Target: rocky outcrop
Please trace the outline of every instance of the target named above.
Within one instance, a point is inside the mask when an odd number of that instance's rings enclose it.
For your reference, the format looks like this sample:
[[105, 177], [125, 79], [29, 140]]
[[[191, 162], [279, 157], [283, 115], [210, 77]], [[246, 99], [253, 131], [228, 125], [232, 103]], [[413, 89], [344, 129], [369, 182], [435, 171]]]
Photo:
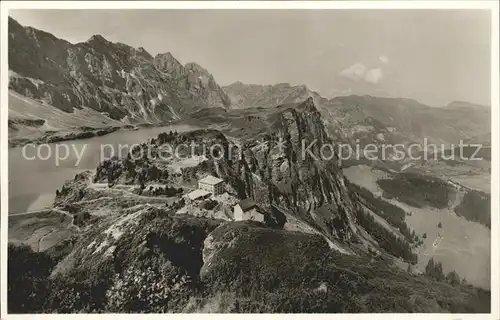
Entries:
[[[320, 115], [311, 98], [302, 103], [276, 114], [272, 122], [273, 131], [259, 144], [250, 143], [242, 147], [241, 160], [228, 166], [226, 162], [214, 161], [214, 171], [222, 178], [233, 176], [239, 177], [240, 193], [247, 197], [254, 198], [264, 206], [269, 208], [274, 205], [290, 210], [317, 227], [328, 235], [344, 240], [353, 240], [357, 232], [353, 217], [353, 205], [350, 200], [344, 184], [344, 178], [337, 164], [335, 155], [329, 155], [330, 160], [322, 158], [320, 148], [324, 145], [331, 145], [331, 141], [326, 133]], [[311, 145], [310, 151], [305, 150]]]
[[85, 42], [73, 44], [37, 29], [22, 26], [13, 19], [9, 17], [9, 68], [10, 72], [9, 88], [27, 97], [42, 101], [66, 112], [73, 112], [74, 108], [90, 107], [108, 117], [125, 122], [145, 122], [156, 123], [179, 118], [199, 108], [214, 107], [228, 108], [231, 104], [228, 98], [208, 71], [193, 63], [182, 65], [169, 53], [152, 56], [143, 48], [134, 48], [121, 43], [112, 43], [99, 35], [95, 35]]
[[[268, 118], [270, 130], [261, 140], [248, 139], [237, 144], [233, 143], [223, 134], [216, 130], [198, 130], [180, 134], [172, 133], [165, 133], [152, 140], [149, 146], [152, 157], [146, 157], [132, 161], [127, 158], [112, 164], [104, 163], [96, 170], [96, 181], [105, 182], [138, 183], [145, 174], [153, 169], [163, 172], [159, 154], [160, 147], [167, 143], [174, 150], [182, 144], [199, 146], [195, 150], [196, 155], [205, 154], [206, 160], [193, 167], [182, 168], [182, 179], [186, 182], [196, 183], [197, 179], [207, 174], [218, 176], [228, 184], [228, 189], [240, 198], [252, 198], [261, 206], [269, 211], [278, 208], [300, 217], [329, 237], [346, 241], [356, 240], [357, 234], [353, 211], [354, 207], [344, 183], [344, 177], [337, 164], [336, 155], [321, 151], [324, 145], [330, 146], [329, 150], [334, 150], [332, 143], [324, 128], [320, 114], [311, 98], [301, 103], [284, 105]], [[188, 148], [178, 148], [186, 152], [181, 157], [190, 156]], [[164, 174], [160, 173], [156, 175], [160, 182]]]

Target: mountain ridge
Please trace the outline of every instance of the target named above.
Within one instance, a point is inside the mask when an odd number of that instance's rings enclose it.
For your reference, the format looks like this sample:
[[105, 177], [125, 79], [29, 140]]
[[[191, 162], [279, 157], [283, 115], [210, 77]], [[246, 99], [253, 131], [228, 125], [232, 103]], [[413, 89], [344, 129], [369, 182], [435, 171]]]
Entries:
[[461, 140], [470, 140], [476, 137], [484, 137], [490, 135], [491, 108], [486, 108], [468, 103], [460, 103], [457, 107], [457, 102], [439, 108], [431, 107], [409, 98], [397, 98], [377, 97], [369, 95], [359, 95], [339, 96], [331, 99], [325, 98], [303, 85], [295, 86], [288, 84], [266, 85], [245, 84], [239, 81], [227, 86], [223, 87], [233, 103], [234, 108], [240, 109], [253, 108], [265, 108], [289, 102], [295, 102], [312, 97], [323, 115], [325, 124], [329, 130], [339, 141], [353, 143], [359, 138], [367, 143], [423, 143], [424, 138], [428, 138], [429, 142], [449, 144], [457, 143]]
[[19, 75], [9, 79], [9, 89], [31, 98], [43, 101], [67, 113], [84, 106], [98, 111], [111, 118], [126, 123], [136, 123], [141, 122], [158, 123], [177, 118], [198, 108], [217, 107], [229, 108], [230, 102], [211, 74], [205, 69], [194, 63], [188, 63], [183, 66], [169, 53], [153, 57], [143, 48], [134, 48], [124, 44], [110, 42], [100, 35], [93, 35], [87, 41], [74, 44], [57, 38], [51, 34], [34, 28], [21, 26], [18, 22], [9, 17], [9, 69]]
[[329, 99], [303, 85], [293, 85], [286, 83], [271, 85], [244, 84], [241, 80], [221, 88], [206, 69], [194, 62], [189, 62], [183, 65], [170, 52], [160, 53], [153, 56], [143, 48], [135, 48], [119, 42], [114, 43], [97, 34], [85, 41], [74, 44], [46, 32], [30, 27], [24, 27], [9, 17], [9, 70], [12, 75], [9, 79], [9, 89], [27, 97], [70, 113], [79, 108], [87, 107], [101, 113], [105, 122], [109, 122], [108, 118], [127, 124], [149, 123], [158, 124], [187, 117], [197, 111], [208, 108], [236, 109], [259, 108], [270, 108], [283, 104], [300, 102], [312, 97], [323, 116], [323, 120], [329, 131], [338, 141], [352, 143], [359, 139], [366, 143], [421, 143], [426, 136], [435, 143], [458, 143], [460, 139], [470, 141], [479, 137], [489, 143], [491, 108], [483, 108], [470, 103], [454, 102], [443, 108], [433, 108], [408, 98], [387, 98], [364, 95], [341, 96]]

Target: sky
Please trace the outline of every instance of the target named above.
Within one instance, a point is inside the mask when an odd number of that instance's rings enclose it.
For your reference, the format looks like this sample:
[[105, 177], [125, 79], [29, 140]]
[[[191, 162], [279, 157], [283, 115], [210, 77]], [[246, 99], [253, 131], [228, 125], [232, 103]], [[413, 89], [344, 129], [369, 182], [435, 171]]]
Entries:
[[432, 106], [442, 106], [456, 100], [490, 105], [490, 32], [490, 12], [481, 10], [11, 10], [8, 14], [22, 24], [44, 30], [73, 43], [85, 41], [96, 33], [113, 42], [121, 42], [136, 47], [143, 46], [151, 55], [170, 51], [181, 63], [196, 62], [212, 73], [219, 85], [227, 85], [236, 81], [258, 84], [290, 83], [295, 86], [303, 84], [327, 97], [354, 94], [411, 98]]

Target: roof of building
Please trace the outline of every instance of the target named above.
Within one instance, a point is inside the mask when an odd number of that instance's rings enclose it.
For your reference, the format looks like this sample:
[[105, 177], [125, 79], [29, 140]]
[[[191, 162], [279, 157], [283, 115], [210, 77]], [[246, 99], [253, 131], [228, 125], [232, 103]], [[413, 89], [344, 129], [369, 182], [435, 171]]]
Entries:
[[199, 180], [199, 182], [208, 184], [213, 185], [223, 182], [223, 180], [218, 178], [211, 175], [209, 175], [203, 178], [204, 179]]
[[238, 204], [244, 212], [245, 212], [252, 209], [257, 207], [256, 203], [251, 199], [250, 198], [246, 198], [246, 199], [240, 201]]
[[201, 189], [196, 189], [198, 190], [195, 190], [186, 195], [190, 200], [195, 200], [206, 196], [211, 193]]

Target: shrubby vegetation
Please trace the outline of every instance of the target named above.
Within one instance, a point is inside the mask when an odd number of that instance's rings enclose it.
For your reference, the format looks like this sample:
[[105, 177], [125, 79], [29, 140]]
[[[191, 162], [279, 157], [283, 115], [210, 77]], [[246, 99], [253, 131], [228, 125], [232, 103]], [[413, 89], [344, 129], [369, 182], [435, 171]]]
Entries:
[[387, 229], [375, 221], [374, 217], [361, 208], [356, 211], [356, 217], [358, 222], [378, 243], [380, 247], [390, 254], [391, 254], [413, 264], [417, 263], [418, 258], [417, 254], [413, 253], [410, 243], [403, 238], [397, 236], [391, 231]]
[[51, 270], [55, 265], [55, 261], [46, 253], [36, 253], [28, 246], [17, 246], [9, 243], [8, 248], [8, 313], [32, 313], [41, 311], [45, 302], [45, 295], [49, 285], [48, 280]]
[[449, 198], [451, 191], [446, 182], [434, 177], [426, 176], [415, 173], [399, 173], [392, 179], [381, 179], [376, 182], [384, 191], [384, 196], [388, 198], [394, 198], [411, 206], [418, 207], [430, 206], [441, 209], [448, 207]]
[[162, 210], [152, 210], [145, 214], [145, 220], [141, 222], [140, 231], [130, 232], [123, 235], [112, 255], [94, 254], [85, 249], [86, 245], [73, 250], [75, 265], [68, 271], [49, 278], [50, 274], [56, 265], [64, 257], [52, 255], [57, 251], [46, 253], [35, 253], [29, 247], [9, 245], [9, 312], [15, 313], [26, 312], [38, 313], [43, 312], [71, 313], [80, 312], [180, 312], [191, 296], [197, 294], [199, 287], [199, 272], [203, 263], [201, 253], [203, 242], [209, 232], [219, 224], [219, 220], [180, 216], [173, 216]]
[[467, 312], [489, 309], [489, 293], [481, 290], [460, 286], [452, 287], [422, 276], [412, 275], [392, 265], [383, 259], [371, 259], [367, 256], [360, 255], [356, 256], [344, 255], [331, 250], [323, 239], [318, 236], [286, 231], [266, 229], [257, 223], [234, 223], [220, 227], [213, 232], [214, 243], [226, 243], [230, 241], [233, 245], [214, 252], [209, 266], [202, 268], [201, 279], [209, 289], [206, 293], [206, 301], [212, 301], [213, 292], [232, 292], [233, 309], [229, 311], [250, 312], [445, 312]]
[[[456, 277], [449, 276], [452, 286], [429, 277], [412, 275], [392, 265], [384, 259], [372, 259], [367, 255], [345, 255], [332, 251], [321, 236], [268, 228], [257, 222], [225, 223], [216, 228], [220, 221], [183, 216], [172, 216], [160, 210], [154, 210], [147, 213], [138, 230], [122, 235], [113, 255], [106, 257], [76, 257], [79, 262], [68, 272], [49, 278], [49, 274], [58, 260], [45, 253], [33, 253], [30, 248], [9, 246], [9, 312], [57, 312], [61, 313], [88, 312], [192, 312], [208, 310], [215, 312], [449, 312], [461, 313], [490, 312], [489, 292], [455, 283]], [[202, 246], [209, 233], [211, 240], [207, 248]]]
[[425, 275], [434, 279], [438, 281], [443, 281], [445, 278], [444, 273], [443, 275], [442, 264], [436, 260], [436, 263], [432, 257], [427, 264], [426, 267], [425, 271]]
[[359, 197], [361, 202], [369, 209], [374, 212], [400, 231], [405, 236], [409, 242], [414, 242], [418, 241], [418, 237], [412, 229], [406, 224], [405, 219], [406, 214], [404, 210], [386, 201], [379, 197], [375, 197], [372, 192], [362, 187], [347, 181], [346, 184], [350, 191], [356, 193]]
[[346, 186], [353, 196], [353, 198], [358, 200], [367, 208], [386, 220], [390, 224], [399, 230], [404, 237], [400, 237], [377, 222], [373, 216], [360, 206], [356, 207], [356, 217], [360, 225], [377, 241], [381, 248], [390, 254], [401, 258], [409, 263], [416, 264], [418, 260], [418, 255], [413, 252], [412, 245], [418, 246], [423, 242], [405, 222], [406, 211], [386, 201], [379, 197], [375, 197], [370, 191], [362, 187], [346, 181]]
[[491, 216], [490, 199], [490, 195], [476, 190], [471, 190], [466, 193], [463, 198], [461, 203], [456, 207], [454, 211], [460, 216], [464, 217], [468, 220], [480, 223], [490, 228], [491, 226]]
[[141, 194], [143, 195], [158, 196], [163, 196], [172, 197], [183, 193], [183, 188], [176, 188], [171, 186], [165, 185], [164, 187], [158, 186], [149, 186], [144, 189]]
[[208, 199], [208, 200], [203, 201], [201, 205], [202, 208], [208, 210], [213, 210], [219, 203], [215, 200]]
[[426, 266], [425, 273], [426, 276], [431, 278], [437, 281], [441, 281], [441, 282], [445, 281], [453, 286], [459, 286], [462, 282], [465, 283], [465, 280], [461, 282], [459, 275], [454, 271], [449, 272], [446, 276], [444, 275], [442, 265], [440, 261], [435, 261], [432, 257], [428, 262]]

